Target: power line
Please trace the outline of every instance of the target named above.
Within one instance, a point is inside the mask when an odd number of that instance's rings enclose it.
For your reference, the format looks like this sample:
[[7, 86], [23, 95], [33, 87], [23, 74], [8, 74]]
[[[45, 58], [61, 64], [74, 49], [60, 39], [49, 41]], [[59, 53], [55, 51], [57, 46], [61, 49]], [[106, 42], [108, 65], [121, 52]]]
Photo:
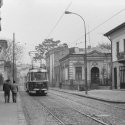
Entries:
[[[91, 47], [90, 37], [90, 33], [88, 33], [88, 40]], [[88, 32], [89, 30], [89, 25], [88, 27]]]
[[[59, 18], [54, 26], [51, 30], [47, 37], [48, 38], [53, 31], [54, 31], [56, 27], [59, 23], [63, 17], [64, 15], [64, 11]], [[65, 12], [68, 8], [69, 10], [70, 5], [71, 7], [72, 2], [70, 2], [65, 10]]]
[[[90, 33], [97, 29], [97, 28], [101, 26], [110, 20], [114, 17], [116, 16], [125, 10], [125, 8], [121, 10], [112, 16], [102, 23], [98, 25], [89, 32]], [[88, 33], [87, 32], [87, 34], [88, 34]]]
[[[86, 33], [89, 34], [100, 27], [101, 26], [110, 20], [114, 17], [116, 16], [125, 10], [125, 8], [121, 10], [109, 18], [105, 21], [101, 23], [88, 32]], [[83, 36], [80, 37], [76, 40], [74, 41], [76, 42], [85, 36], [81, 35]]]

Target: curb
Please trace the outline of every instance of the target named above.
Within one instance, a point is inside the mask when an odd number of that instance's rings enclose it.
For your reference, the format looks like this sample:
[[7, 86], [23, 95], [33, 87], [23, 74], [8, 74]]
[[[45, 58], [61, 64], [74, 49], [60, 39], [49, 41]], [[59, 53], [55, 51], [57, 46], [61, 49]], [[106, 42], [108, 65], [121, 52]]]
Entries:
[[51, 90], [60, 91], [65, 93], [69, 93], [70, 94], [79, 96], [92, 99], [101, 101], [105, 102], [114, 103], [118, 103], [125, 104], [125, 102], [123, 101], [116, 100], [118, 101], [107, 99], [97, 97], [93, 97], [88, 95], [83, 95], [76, 93], [66, 91], [54, 89], [52, 88], [50, 88]]
[[27, 125], [27, 124], [23, 111], [21, 103], [20, 95], [18, 91], [18, 102], [17, 106], [18, 118], [18, 125]]
[[108, 99], [104, 99], [102, 98], [89, 96], [77, 94], [78, 93], [72, 93], [70, 94], [77, 95], [83, 97], [97, 100], [111, 103], [120, 103], [125, 104], [125, 102], [123, 101], [117, 101]]

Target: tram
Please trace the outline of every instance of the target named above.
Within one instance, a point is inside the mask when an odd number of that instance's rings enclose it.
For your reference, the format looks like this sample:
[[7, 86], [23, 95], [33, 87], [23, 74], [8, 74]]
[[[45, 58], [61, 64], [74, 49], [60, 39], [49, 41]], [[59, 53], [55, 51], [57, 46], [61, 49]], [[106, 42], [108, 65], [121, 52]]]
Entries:
[[27, 74], [26, 79], [24, 86], [25, 91], [29, 93], [30, 94], [34, 93], [38, 94], [42, 94], [46, 95], [48, 90], [48, 75], [47, 70], [42, 68], [37, 68], [39, 69], [30, 69]]

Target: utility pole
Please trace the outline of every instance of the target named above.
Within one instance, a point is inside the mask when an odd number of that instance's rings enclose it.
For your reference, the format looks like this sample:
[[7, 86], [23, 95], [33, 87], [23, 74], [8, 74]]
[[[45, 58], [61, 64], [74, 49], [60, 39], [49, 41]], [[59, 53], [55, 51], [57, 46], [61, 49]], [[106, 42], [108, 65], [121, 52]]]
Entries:
[[15, 62], [14, 64], [15, 58], [15, 33], [13, 33], [13, 83], [15, 80]]

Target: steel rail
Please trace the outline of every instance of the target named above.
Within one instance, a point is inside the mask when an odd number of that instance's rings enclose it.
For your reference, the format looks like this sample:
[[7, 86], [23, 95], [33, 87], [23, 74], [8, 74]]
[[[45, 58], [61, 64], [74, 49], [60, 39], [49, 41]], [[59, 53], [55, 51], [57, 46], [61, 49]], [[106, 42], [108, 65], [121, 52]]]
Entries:
[[[113, 107], [117, 109], [125, 110], [125, 108], [116, 106], [111, 103], [110, 105], [109, 103], [108, 105], [108, 102], [103, 101], [106, 103], [107, 103], [107, 104], [102, 103], [105, 105], [107, 105]], [[62, 91], [54, 90], [55, 91], [66, 93], [68, 94], [77, 96], [85, 98], [82, 96], [79, 96], [79, 95], [66, 92]], [[93, 100], [98, 101], [101, 103], [104, 102], [102, 101], [93, 99], [94, 98], [87, 98]], [[60, 96], [64, 98], [66, 97]], [[86, 98], [88, 97], [84, 97]], [[71, 99], [70, 98], [70, 100], [71, 100]], [[81, 104], [81, 103], [80, 102], [80, 104]], [[116, 104], [116, 103], [115, 102], [115, 104]], [[123, 103], [122, 102], [122, 104], [123, 104]], [[95, 107], [94, 106], [94, 108], [95, 108]]]
[[[82, 115], [83, 115], [97, 122], [98, 123], [102, 124], [103, 125], [110, 125], [98, 119], [93, 117], [93, 116], [85, 114], [86, 113], [81, 112], [74, 108], [70, 107], [73, 111], [74, 110]], [[67, 99], [71, 101], [72, 101], [72, 100], [59, 95], [54, 94], [57, 96], [64, 97], [62, 98]], [[76, 101], [75, 103], [77, 103]], [[80, 104], [79, 102], [78, 104]], [[109, 124], [111, 125], [111, 123]]]
[[[101, 124], [101, 125], [110, 125], [98, 119], [97, 119], [91, 116], [91, 115], [88, 115], [84, 113], [77, 110], [77, 109], [73, 108], [70, 107], [72, 110], [76, 111], [78, 113], [86, 117], [90, 118], [92, 120], [98, 123], [98, 124]], [[37, 100], [37, 102], [39, 102], [45, 108], [46, 111], [48, 111], [56, 120], [59, 121], [62, 125], [68, 125], [58, 118], [57, 116], [54, 115], [52, 112], [52, 111], [51, 112], [49, 108], [47, 108], [47, 106], [45, 106], [42, 102], [34, 98], [34, 100]], [[110, 124], [111, 125], [111, 124]]]
[[32, 99], [37, 100], [37, 102], [38, 102], [43, 106], [45, 110], [49, 112], [57, 121], [61, 123], [61, 125], [68, 125], [66, 124], [56, 116], [49, 110], [50, 109], [46, 107], [48, 106], [46, 106], [40, 101], [35, 98]]
[[[116, 108], [116, 109], [125, 110], [125, 108], [121, 108], [122, 107], [115, 106], [111, 104], [105, 104], [103, 103], [105, 105], [111, 106], [111, 107]], [[52, 93], [55, 94], [56, 96], [58, 96], [68, 100], [69, 100], [74, 102], [72, 99], [69, 98], [67, 98], [61, 95], [57, 95], [58, 94]], [[82, 103], [75, 102], [76, 103], [80, 104], [80, 105], [84, 105], [92, 108], [92, 106], [87, 105]], [[112, 125], [111, 123], [110, 124], [108, 124], [102, 121], [102, 125]], [[90, 116], [91, 118], [93, 118], [93, 120], [95, 119], [96, 120], [93, 116], [98, 117], [96, 115], [93, 115], [94, 116], [88, 115], [88, 117]], [[77, 111], [77, 112], [82, 113], [82, 112], [79, 111], [73, 108], [71, 108]], [[64, 93], [71, 94], [71, 93], [64, 92]], [[101, 120], [98, 120], [98, 121], [101, 121]], [[72, 95], [74, 95], [73, 93]], [[93, 107], [94, 109], [95, 107]], [[78, 95], [75, 95], [78, 96]], [[62, 92], [62, 91], [61, 91]], [[83, 113], [84, 114], [84, 113]], [[86, 115], [86, 114], [85, 114]], [[104, 123], [104, 124], [103, 124]]]
[[[82, 112], [81, 112], [74, 108], [71, 108], [77, 112], [95, 121], [98, 123], [102, 124], [102, 125], [109, 125], [109, 124], [106, 123], [93, 117], [91, 115], [88, 115]], [[111, 125], [111, 124], [110, 125]]]

